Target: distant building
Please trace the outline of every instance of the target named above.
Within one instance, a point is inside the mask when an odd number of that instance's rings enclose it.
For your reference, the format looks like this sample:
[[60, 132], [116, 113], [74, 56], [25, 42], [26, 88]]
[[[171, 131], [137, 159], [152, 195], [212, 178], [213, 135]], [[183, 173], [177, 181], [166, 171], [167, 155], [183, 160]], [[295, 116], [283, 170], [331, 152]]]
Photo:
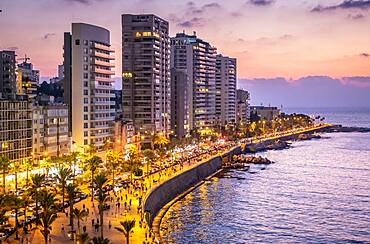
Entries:
[[251, 117], [254, 116], [258, 116], [260, 119], [265, 120], [272, 120], [276, 118], [280, 115], [280, 111], [277, 107], [273, 107], [267, 106], [269, 107], [261, 106], [251, 106], [250, 109]]
[[236, 59], [220, 55], [217, 55], [216, 64], [216, 118], [218, 122], [222, 125], [229, 124], [235, 124], [236, 120], [236, 100], [237, 66]]
[[71, 139], [69, 135], [68, 124], [68, 106], [59, 104], [50, 104], [45, 106], [35, 106], [33, 109], [33, 154], [35, 158], [40, 157], [54, 157], [61, 156], [70, 152], [71, 146]]
[[60, 65], [58, 65], [58, 78], [59, 80], [63, 80], [64, 78], [64, 65], [62, 64]]
[[237, 96], [236, 107], [236, 120], [237, 124], [246, 123], [250, 121], [250, 108], [249, 104], [250, 96], [249, 92], [241, 89], [238, 89], [236, 92]]
[[[213, 127], [215, 124], [215, 115], [216, 99], [215, 95], [216, 73], [216, 48], [209, 43], [197, 37], [195, 33], [192, 35], [188, 35], [184, 33], [179, 33], [173, 38], [171, 38], [171, 69], [184, 72], [187, 76], [187, 77], [186, 92], [184, 99], [189, 106], [189, 111], [185, 119], [187, 124], [189, 124], [189, 131], [209, 127]], [[180, 105], [173, 105], [173, 107], [177, 107]], [[176, 114], [182, 116], [181, 112]], [[172, 93], [177, 93], [177, 91], [173, 91]], [[179, 120], [182, 118], [176, 118]]]
[[132, 121], [129, 121], [121, 119], [117, 119], [115, 122], [114, 136], [115, 140], [114, 145], [114, 150], [117, 151], [121, 152], [128, 148], [128, 146], [134, 142], [135, 133], [135, 129]]
[[149, 14], [138, 15], [124, 14], [122, 16], [122, 105], [123, 115], [125, 119], [132, 120], [135, 127], [136, 132], [144, 135], [145, 145], [149, 145], [152, 143], [150, 134], [161, 132], [168, 134], [170, 130], [170, 64], [170, 52], [169, 23], [165, 20], [157, 16]]
[[83, 23], [72, 23], [72, 33], [64, 33], [64, 101], [69, 107], [69, 120], [72, 137], [76, 147], [79, 148], [92, 144], [95, 146], [98, 151], [102, 150], [105, 142], [112, 139], [114, 134], [115, 104], [112, 100], [115, 96], [114, 91], [114, 81], [112, 77], [114, 64], [112, 62], [114, 59], [112, 52], [110, 41], [110, 32], [105, 28]]
[[189, 122], [190, 110], [191, 108], [189, 102], [189, 92], [188, 88], [189, 84], [189, 80], [187, 74], [183, 71], [172, 69], [171, 72], [171, 127], [177, 137], [184, 137], [190, 133], [190, 127]]
[[8, 158], [12, 161], [21, 161], [31, 157], [32, 147], [32, 111], [31, 104], [28, 100], [26, 96], [17, 96], [17, 99], [7, 100], [0, 100], [0, 156], [4, 156]]
[[18, 80], [21, 87], [18, 87], [18, 94], [26, 95], [31, 99], [35, 98], [37, 95], [39, 85], [39, 81], [40, 75], [39, 70], [37, 70], [33, 69], [33, 64], [31, 63], [27, 63], [27, 59], [25, 61], [19, 64], [18, 65], [17, 73], [18, 77], [19, 80]]
[[17, 91], [16, 86], [16, 61], [15, 56], [16, 56], [14, 51], [9, 51], [3, 50], [5, 51], [0, 51], [0, 98], [14, 98]]

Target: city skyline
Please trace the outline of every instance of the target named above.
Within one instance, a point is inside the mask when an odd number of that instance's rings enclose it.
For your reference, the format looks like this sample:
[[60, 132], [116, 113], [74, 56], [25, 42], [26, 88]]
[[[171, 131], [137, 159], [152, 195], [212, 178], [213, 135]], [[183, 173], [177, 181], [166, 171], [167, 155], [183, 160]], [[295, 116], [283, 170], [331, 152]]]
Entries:
[[[370, 76], [369, 66], [370, 62], [368, 41], [370, 37], [370, 32], [366, 26], [370, 23], [366, 11], [370, 6], [369, 1], [340, 1], [329, 0], [312, 3], [297, 1], [238, 0], [226, 5], [220, 1], [174, 2], [166, 4], [167, 8], [162, 8], [163, 0], [145, 1], [127, 1], [123, 2], [116, 0], [99, 1], [93, 0], [64, 0], [56, 1], [44, 0], [32, 3], [20, 0], [20, 1], [5, 1], [1, 4], [0, 27], [9, 38], [0, 42], [1, 49], [16, 49], [20, 56], [29, 55], [44, 77], [53, 77], [56, 72], [55, 67], [62, 62], [63, 33], [68, 30], [71, 22], [80, 22], [91, 23], [109, 29], [112, 34], [112, 44], [118, 55], [117, 63], [120, 63], [120, 13], [154, 13], [170, 22], [170, 36], [184, 30], [190, 34], [194, 31], [202, 38], [209, 40], [224, 54], [238, 58], [239, 62], [238, 78], [269, 78], [282, 77], [295, 79], [312, 75], [324, 75], [336, 78], [358, 76]], [[93, 9], [110, 9], [111, 14], [105, 15]], [[25, 33], [31, 42], [22, 42]], [[116, 77], [122, 71], [117, 68]], [[35, 13], [42, 17], [34, 18]], [[16, 17], [24, 15], [24, 19]], [[34, 49], [42, 47], [42, 51]], [[367, 79], [366, 86], [370, 84]], [[88, 17], [83, 15], [89, 13]]]

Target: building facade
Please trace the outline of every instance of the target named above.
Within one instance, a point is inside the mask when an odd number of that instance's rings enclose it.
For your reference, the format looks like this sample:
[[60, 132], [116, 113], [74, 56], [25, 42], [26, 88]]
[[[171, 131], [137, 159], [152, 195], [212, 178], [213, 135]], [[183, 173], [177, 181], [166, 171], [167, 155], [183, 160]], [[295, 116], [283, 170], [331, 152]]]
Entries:
[[240, 89], [239, 88], [236, 92], [237, 101], [236, 102], [236, 121], [237, 125], [240, 125], [242, 123], [246, 123], [250, 121], [250, 107], [249, 105], [250, 95], [248, 91]]
[[[199, 130], [208, 127], [213, 127], [215, 123], [216, 92], [215, 88], [216, 82], [216, 48], [212, 46], [207, 42], [197, 37], [195, 33], [192, 35], [188, 35], [184, 33], [177, 33], [175, 38], [171, 38], [171, 69], [184, 72], [187, 76], [186, 93], [186, 97], [184, 98], [189, 106], [189, 111], [184, 119], [189, 125], [189, 130]], [[176, 107], [179, 105], [175, 105], [172, 107]]]
[[236, 58], [232, 58], [225, 56], [217, 55], [216, 62], [216, 118], [217, 122], [221, 125], [231, 124], [235, 124], [236, 120], [236, 96], [237, 74], [237, 65]]
[[17, 74], [18, 78], [18, 94], [26, 95], [31, 99], [35, 98], [37, 95], [39, 84], [40, 74], [39, 70], [37, 70], [33, 69], [33, 64], [31, 63], [27, 63], [27, 57], [24, 62], [18, 64]]
[[135, 131], [145, 136], [146, 143], [151, 143], [150, 134], [160, 132], [169, 133], [170, 129], [170, 54], [169, 23], [157, 16], [153, 15], [138, 15], [124, 14], [122, 17], [122, 73], [123, 80], [122, 89], [122, 104], [123, 116], [125, 119], [132, 120], [135, 127]]
[[134, 142], [135, 133], [135, 129], [132, 121], [125, 120], [121, 118], [120, 118], [115, 121], [115, 130], [114, 136], [115, 140], [114, 145], [114, 150], [120, 152], [124, 152], [128, 147], [128, 146]]
[[51, 104], [44, 106], [35, 106], [32, 113], [33, 115], [33, 152], [34, 157], [41, 156], [54, 157], [58, 157], [69, 153], [71, 148], [71, 139], [69, 135], [68, 124], [68, 109], [67, 105], [55, 104]]
[[114, 65], [112, 62], [114, 59], [110, 43], [110, 34], [108, 30], [101, 27], [83, 23], [72, 23], [72, 33], [64, 33], [64, 101], [69, 107], [69, 125], [72, 136], [72, 140], [77, 148], [85, 147], [88, 145], [94, 145], [98, 151], [103, 149], [105, 142], [112, 139], [114, 132], [114, 121], [115, 117], [114, 102], [114, 81], [112, 78]]
[[14, 51], [9, 51], [3, 50], [5, 51], [0, 51], [0, 98], [14, 98], [17, 91], [16, 86], [16, 61], [15, 56], [16, 56]]
[[256, 117], [257, 115], [259, 119], [264, 120], [271, 120], [275, 119], [280, 115], [280, 111], [277, 107], [273, 107], [269, 106], [268, 107], [264, 106], [251, 106], [250, 109], [251, 116]]
[[189, 123], [190, 109], [188, 89], [189, 84], [189, 80], [187, 75], [184, 71], [173, 69], [171, 71], [171, 127], [177, 137], [184, 137], [190, 133], [190, 127]]
[[12, 161], [20, 161], [31, 157], [32, 147], [32, 110], [31, 105], [26, 96], [18, 96], [17, 99], [11, 100], [0, 100], [0, 156], [6, 157]]

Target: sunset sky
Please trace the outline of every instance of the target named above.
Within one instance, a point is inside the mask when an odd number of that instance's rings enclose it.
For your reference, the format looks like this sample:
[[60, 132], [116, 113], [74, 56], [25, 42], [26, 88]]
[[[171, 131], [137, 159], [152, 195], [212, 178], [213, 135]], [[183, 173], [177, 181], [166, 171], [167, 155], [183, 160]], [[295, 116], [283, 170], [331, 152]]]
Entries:
[[[171, 35], [184, 30], [189, 33], [196, 31], [199, 37], [212, 43], [220, 53], [238, 58], [238, 75], [240, 80], [253, 80], [258, 78], [271, 79], [282, 76], [288, 83], [309, 76], [326, 76], [336, 79], [344, 86], [350, 85], [366, 89], [370, 88], [370, 15], [370, 0], [261, 0], [200, 0], [194, 1], [160, 0], [0, 0], [0, 49], [15, 49], [20, 56], [27, 54], [44, 77], [56, 75], [56, 66], [62, 62], [63, 32], [70, 31], [71, 22], [85, 22], [105, 27], [111, 31], [111, 40], [116, 52], [116, 63], [121, 64], [121, 33], [120, 14], [125, 13], [153, 13], [169, 21]], [[117, 65], [116, 76], [120, 74], [120, 65]]]

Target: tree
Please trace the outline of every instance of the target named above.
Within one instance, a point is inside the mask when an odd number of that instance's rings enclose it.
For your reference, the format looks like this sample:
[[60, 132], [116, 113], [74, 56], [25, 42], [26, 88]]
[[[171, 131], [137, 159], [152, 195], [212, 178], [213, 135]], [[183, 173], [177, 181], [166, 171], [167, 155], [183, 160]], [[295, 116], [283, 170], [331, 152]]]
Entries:
[[147, 161], [147, 173], [149, 170], [149, 165], [153, 163], [155, 161], [156, 157], [156, 155], [154, 151], [150, 149], [147, 149], [143, 151], [143, 155]]
[[18, 198], [18, 196], [14, 195], [9, 195], [8, 197], [8, 201], [7, 201], [11, 209], [15, 211], [14, 219], [15, 221], [15, 240], [17, 240], [19, 239], [18, 226], [19, 228], [18, 217], [18, 211], [22, 206], [22, 199]]
[[0, 159], [0, 170], [2, 173], [3, 189], [3, 194], [5, 194], [6, 188], [6, 175], [10, 167], [10, 162], [9, 158], [5, 157], [6, 156], [1, 156]]
[[98, 237], [94, 237], [90, 242], [90, 243], [95, 244], [109, 244], [111, 243], [109, 239], [107, 238]]
[[88, 233], [84, 232], [84, 233], [77, 234], [77, 240], [76, 240], [78, 244], [84, 244], [89, 240], [89, 236]]
[[155, 136], [154, 141], [154, 145], [157, 146], [162, 149], [170, 143], [170, 141], [166, 136], [161, 133], [159, 133], [159, 134]]
[[37, 226], [44, 238], [45, 244], [49, 243], [48, 242], [48, 237], [51, 231], [53, 222], [57, 219], [57, 215], [55, 207], [55, 195], [51, 193], [43, 192], [40, 198], [40, 202], [43, 207], [43, 211], [40, 215], [40, 217], [36, 222]]
[[73, 213], [73, 209], [74, 201], [76, 197], [78, 192], [79, 192], [77, 185], [71, 183], [66, 186], [66, 191], [67, 193], [70, 210], [70, 222], [71, 230], [74, 231], [74, 224], [73, 220], [74, 216]]
[[44, 238], [45, 244], [49, 243], [48, 242], [48, 237], [51, 231], [53, 222], [58, 218], [57, 213], [56, 213], [52, 211], [45, 211], [40, 214], [40, 219], [36, 222], [37, 226]]
[[9, 202], [9, 195], [5, 195], [4, 194], [0, 195], [0, 224], [3, 225], [8, 218], [5, 215], [7, 211], [11, 210], [11, 208]]
[[78, 244], [85, 244], [89, 239], [89, 234], [85, 232], [83, 233], [77, 234], [76, 236], [76, 240]]
[[121, 162], [122, 156], [121, 154], [113, 151], [109, 151], [106, 156], [107, 160], [107, 167], [112, 173], [112, 183], [114, 188], [115, 182], [115, 173], [117, 169], [118, 171]]
[[77, 161], [79, 156], [79, 152], [75, 151], [73, 152], [72, 152], [68, 155], [66, 156], [65, 160], [67, 161], [70, 168], [72, 170], [73, 167], [73, 182], [75, 179], [75, 165]]
[[104, 187], [108, 181], [107, 177], [101, 173], [94, 178], [94, 182], [96, 186], [98, 194], [98, 198], [99, 206], [98, 205], [100, 218], [101, 230], [101, 236], [99, 237], [103, 238], [104, 214], [103, 212], [106, 201], [110, 199], [109, 195], [103, 191]]
[[67, 184], [67, 180], [68, 181], [72, 179], [72, 174], [71, 169], [62, 167], [59, 167], [57, 173], [55, 177], [55, 179], [58, 183], [60, 190], [61, 188], [62, 202], [62, 207], [64, 213], [65, 193], [65, 188]]
[[77, 220], [78, 235], [79, 233], [80, 235], [80, 221], [82, 221], [88, 214], [86, 210], [81, 210], [77, 208], [74, 208], [72, 213]]
[[130, 244], [129, 243], [130, 232], [131, 234], [133, 231], [133, 229], [135, 225], [135, 220], [126, 220], [124, 221], [120, 221], [120, 225], [123, 227], [115, 227], [115, 229], [124, 234], [126, 239], [126, 244]]
[[102, 160], [101, 158], [97, 156], [93, 156], [93, 157], [87, 160], [87, 162], [86, 162], [88, 167], [91, 172], [91, 188], [92, 196], [91, 200], [93, 201], [94, 197], [94, 184], [93, 186], [94, 175], [97, 168], [102, 164]]
[[30, 192], [31, 196], [35, 202], [36, 219], [40, 218], [39, 217], [39, 208], [38, 204], [39, 200], [39, 194], [40, 189], [45, 181], [45, 174], [36, 174], [32, 176], [31, 177], [31, 181]]
[[34, 165], [34, 163], [33, 159], [28, 159], [24, 161], [23, 166], [25, 168], [26, 172], [26, 185], [28, 185], [29, 181], [29, 174], [30, 168], [31, 170]]

